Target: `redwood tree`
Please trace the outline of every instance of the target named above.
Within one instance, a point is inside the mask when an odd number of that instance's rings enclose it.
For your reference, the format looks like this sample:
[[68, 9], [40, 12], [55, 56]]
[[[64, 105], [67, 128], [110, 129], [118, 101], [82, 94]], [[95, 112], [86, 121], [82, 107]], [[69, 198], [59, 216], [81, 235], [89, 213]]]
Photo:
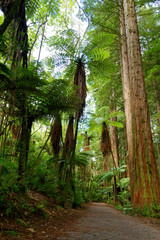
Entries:
[[[127, 134], [128, 136], [131, 126], [131, 138], [128, 137], [129, 162], [131, 183], [132, 202], [134, 208], [136, 207], [143, 208], [146, 204], [149, 208], [153, 202], [160, 203], [160, 191], [158, 174], [154, 152], [152, 138], [148, 105], [146, 95], [145, 85], [142, 66], [141, 51], [140, 47], [138, 30], [136, 13], [135, 8], [135, 4], [133, 0], [124, 0], [124, 8], [126, 29], [127, 41], [128, 65], [129, 76], [127, 82], [126, 86], [128, 85], [129, 89], [128, 90], [129, 94], [131, 94], [130, 98], [131, 108], [131, 116], [126, 114], [127, 124]], [[123, 64], [123, 66], [123, 72], [125, 69]], [[123, 60], [124, 55], [122, 55]]]

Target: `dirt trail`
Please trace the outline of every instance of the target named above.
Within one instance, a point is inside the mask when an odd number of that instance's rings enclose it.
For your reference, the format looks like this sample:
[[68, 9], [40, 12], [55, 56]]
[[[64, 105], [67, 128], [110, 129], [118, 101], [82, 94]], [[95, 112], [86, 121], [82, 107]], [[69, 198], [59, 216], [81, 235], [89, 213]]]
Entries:
[[[117, 210], [112, 206], [104, 203], [90, 203], [86, 205], [86, 210], [82, 209], [69, 209], [65, 213], [58, 215], [51, 216], [45, 219], [40, 217], [31, 219], [26, 226], [18, 225], [14, 224], [9, 225], [6, 221], [3, 225], [1, 222], [0, 233], [0, 240], [160, 240], [160, 219], [147, 218], [141, 217], [136, 217], [125, 215], [121, 212]], [[16, 236], [12, 236], [5, 233], [5, 229], [17, 231], [20, 234]]]
[[87, 211], [83, 213], [81, 217], [75, 223], [73, 222], [70, 227], [63, 232], [63, 236], [57, 238], [57, 240], [160, 240], [160, 226], [158, 225], [152, 224], [144, 218], [133, 217], [131, 216], [125, 215], [106, 204], [102, 203], [91, 203]]

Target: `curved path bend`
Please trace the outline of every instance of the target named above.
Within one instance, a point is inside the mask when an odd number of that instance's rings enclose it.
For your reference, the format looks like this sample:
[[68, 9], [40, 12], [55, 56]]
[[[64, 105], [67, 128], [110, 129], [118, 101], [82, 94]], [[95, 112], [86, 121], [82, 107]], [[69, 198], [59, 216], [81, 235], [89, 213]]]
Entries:
[[57, 240], [160, 240], [160, 227], [157, 223], [157, 226], [152, 224], [144, 218], [140, 218], [127, 215], [125, 215], [119, 211], [104, 203], [91, 203], [89, 207], [80, 217], [74, 224], [74, 222], [63, 232], [63, 236], [57, 238]]

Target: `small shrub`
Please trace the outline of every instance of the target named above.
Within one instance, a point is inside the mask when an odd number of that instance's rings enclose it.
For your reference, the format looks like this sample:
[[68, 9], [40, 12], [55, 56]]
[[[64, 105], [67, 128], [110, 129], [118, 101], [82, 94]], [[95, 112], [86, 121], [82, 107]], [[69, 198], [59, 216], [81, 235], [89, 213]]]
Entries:
[[154, 203], [151, 205], [151, 213], [152, 211], [151, 216], [153, 217], [160, 218], [160, 204]]

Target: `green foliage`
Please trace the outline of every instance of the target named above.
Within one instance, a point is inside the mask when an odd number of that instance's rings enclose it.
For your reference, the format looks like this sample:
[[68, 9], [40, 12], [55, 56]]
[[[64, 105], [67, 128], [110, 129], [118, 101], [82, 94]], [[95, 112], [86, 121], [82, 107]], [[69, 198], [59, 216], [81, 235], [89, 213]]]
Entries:
[[17, 217], [21, 214], [20, 213], [18, 209], [19, 205], [21, 206], [22, 202], [14, 202], [14, 198], [15, 194], [19, 194], [19, 187], [17, 183], [13, 179], [8, 182], [9, 181], [5, 181], [7, 179], [5, 177], [5, 180], [4, 179], [0, 179], [4, 182], [1, 181], [0, 192], [0, 209], [3, 209], [3, 212], [5, 209], [6, 216], [10, 216]]
[[91, 50], [89, 54], [89, 57], [92, 58], [93, 61], [98, 61], [100, 62], [105, 60], [110, 57], [110, 55], [109, 51], [108, 51], [104, 48], [105, 49], [101, 48], [96, 48], [92, 50]]
[[35, 206], [37, 210], [38, 215], [42, 215], [45, 219], [47, 216], [47, 212], [46, 214], [44, 202], [41, 203]]
[[53, 171], [53, 167], [48, 169], [47, 165], [46, 164], [42, 164], [39, 166], [34, 167], [34, 170], [32, 167], [32, 175], [28, 175], [27, 178], [28, 185], [31, 189], [44, 194], [48, 196], [49, 197], [56, 198], [56, 191], [55, 193], [56, 185], [56, 180], [54, 174], [55, 174]]
[[40, 0], [27, 0], [26, 3], [26, 7], [27, 17], [30, 18], [33, 16], [37, 9], [39, 5]]
[[[103, 122], [106, 122], [108, 125], [110, 125], [110, 126], [114, 126], [119, 128], [123, 128], [124, 127], [122, 122], [124, 122], [125, 119], [124, 119], [124, 112], [121, 111], [113, 111], [110, 113], [109, 111], [111, 110], [109, 108], [108, 106], [105, 106], [99, 109], [98, 108], [97, 117], [95, 117], [95, 119], [93, 119], [95, 121], [96, 124], [101, 125]], [[115, 118], [118, 117], [120, 121], [113, 121], [113, 120], [109, 120], [113, 118]], [[120, 121], [122, 121], [121, 123]], [[101, 116], [99, 117], [99, 116]]]
[[160, 204], [154, 203], [151, 205], [151, 216], [153, 217], [160, 218]]
[[[3, 95], [2, 95], [6, 102], [10, 103], [11, 99], [11, 95], [13, 94], [13, 90], [17, 92], [14, 99], [15, 109], [14, 107], [15, 115], [21, 115], [23, 108], [22, 100], [23, 96], [23, 92], [27, 94], [27, 105], [29, 113], [34, 119], [39, 117], [43, 117], [44, 115], [51, 114], [51, 115], [61, 111], [67, 111], [74, 108], [73, 99], [76, 105], [76, 99], [74, 99], [74, 93], [68, 81], [60, 79], [49, 79], [49, 81], [41, 77], [38, 71], [40, 71], [34, 67], [31, 67], [31, 69], [18, 68], [16, 72], [9, 70], [5, 65], [1, 64], [0, 67], [0, 72], [1, 72], [0, 76], [2, 80], [1, 83], [1, 90], [10, 90], [7, 92], [3, 92]], [[9, 115], [10, 108], [8, 108], [8, 113]]]
[[[52, 52], [42, 63], [35, 61], [29, 63], [27, 70], [21, 67], [10, 70], [13, 49], [11, 47], [15, 41], [15, 32], [12, 37], [7, 32], [0, 38], [0, 51], [1, 55], [0, 72], [0, 90], [1, 94], [0, 123], [0, 163], [2, 167], [0, 171], [0, 208], [5, 209], [7, 216], [20, 215], [21, 210], [30, 209], [30, 211], [45, 217], [46, 215], [44, 203], [34, 206], [28, 206], [23, 197], [17, 202], [13, 194], [19, 194], [19, 185], [17, 184], [18, 172], [19, 143], [20, 139], [13, 134], [13, 127], [21, 126], [23, 116], [23, 94], [27, 95], [25, 108], [28, 119], [32, 118], [34, 122], [31, 134], [27, 173], [27, 185], [29, 189], [40, 192], [61, 202], [80, 206], [83, 202], [92, 201], [106, 201], [112, 203], [114, 199], [113, 184], [113, 177], [117, 178], [118, 200], [121, 204], [116, 207], [129, 214], [132, 209], [130, 202], [130, 193], [129, 189], [130, 179], [126, 177], [126, 166], [123, 159], [127, 158], [126, 141], [124, 134], [125, 116], [123, 110], [123, 103], [119, 51], [119, 5], [117, 1], [97, 1], [85, 0], [80, 3], [82, 8], [77, 14], [83, 21], [87, 20], [89, 24], [85, 32], [81, 32], [83, 23], [73, 16], [76, 8], [76, 1], [68, 1], [26, 0], [26, 7], [29, 30], [29, 50], [35, 47], [38, 51], [42, 40], [42, 47]], [[137, 9], [139, 16], [139, 27], [144, 69], [144, 74], [147, 90], [148, 101], [150, 106], [151, 119], [153, 134], [153, 139], [156, 147], [160, 142], [159, 135], [159, 113], [156, 109], [159, 105], [160, 53], [160, 30], [158, 9], [151, 4], [156, 1], [149, 1], [137, 0]], [[74, 115], [79, 102], [75, 97], [76, 89], [72, 85], [78, 60], [82, 58], [87, 70], [88, 91], [91, 96], [88, 102], [88, 108], [80, 124], [74, 161], [75, 172], [70, 174], [71, 184], [67, 186], [68, 176], [70, 172], [72, 156], [66, 158], [64, 152], [65, 137], [68, 121], [68, 115]], [[101, 125], [104, 121], [110, 126], [115, 127], [119, 142], [118, 146], [120, 167], [115, 167], [108, 159], [108, 173], [103, 171], [103, 158], [99, 147], [101, 132]], [[60, 153], [57, 158], [53, 157], [49, 141], [45, 144], [46, 140], [49, 136], [51, 121], [57, 114], [62, 116], [62, 133], [60, 145]], [[150, 209], [136, 210], [143, 214], [159, 217], [159, 205], [154, 204]], [[84, 137], [84, 131], [88, 132], [91, 152], [83, 152]], [[68, 186], [68, 195], [64, 198], [63, 194]], [[4, 17], [0, 17], [1, 24]], [[103, 186], [107, 180], [107, 187]]]
[[9, 234], [7, 235], [15, 236], [19, 236], [20, 234], [16, 231], [5, 231], [5, 233]]
[[145, 205], [143, 209], [138, 208], [134, 209], [133, 210], [133, 214], [143, 214], [141, 215], [149, 217], [152, 216], [150, 217], [160, 218], [160, 205], [156, 203], [153, 203], [150, 208], [146, 205]]
[[[106, 181], [111, 182], [111, 181], [113, 177], [119, 175], [117, 174], [122, 173], [126, 171], [126, 165], [121, 165], [123, 166], [111, 168], [111, 171], [106, 173], [104, 173], [98, 176], [98, 178], [100, 179], [100, 183], [102, 181]], [[124, 188], [125, 184], [126, 184], [126, 187], [128, 183], [129, 185], [129, 180], [128, 178], [126, 179], [121, 179], [121, 182]]]
[[94, 156], [93, 153], [92, 153], [89, 151], [85, 151], [81, 152], [75, 155], [74, 159], [76, 167], [77, 166], [86, 168], [89, 164], [89, 159]]
[[93, 181], [91, 186], [90, 195], [90, 200], [96, 202], [104, 200], [103, 197], [104, 191], [103, 193], [103, 189], [104, 188], [100, 187], [99, 183]]
[[4, 64], [0, 63], [0, 90], [3, 94], [3, 91], [10, 90], [14, 88], [15, 87], [14, 83], [12, 79], [12, 73], [10, 69]]
[[23, 220], [19, 218], [19, 220], [17, 217], [16, 221], [17, 223], [22, 225], [23, 226], [27, 227], [28, 225], [28, 223], [27, 223]]
[[129, 186], [130, 182], [130, 178], [123, 178], [121, 179], [120, 180], [120, 184], [122, 188], [127, 188], [125, 187]]

